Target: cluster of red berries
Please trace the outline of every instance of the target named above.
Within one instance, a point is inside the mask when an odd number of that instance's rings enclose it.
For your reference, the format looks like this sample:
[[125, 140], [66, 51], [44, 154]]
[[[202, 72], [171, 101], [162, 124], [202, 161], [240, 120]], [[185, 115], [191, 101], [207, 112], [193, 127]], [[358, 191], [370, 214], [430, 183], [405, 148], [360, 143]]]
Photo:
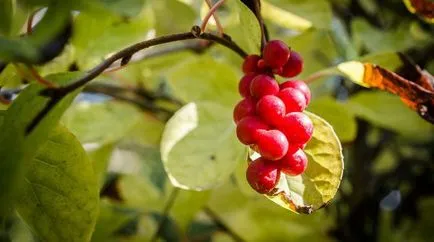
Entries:
[[233, 118], [237, 126], [236, 133], [241, 143], [248, 145], [262, 156], [251, 162], [247, 170], [246, 176], [249, 183], [256, 191], [262, 194], [271, 192], [279, 181], [281, 172], [295, 176], [303, 173], [307, 166], [307, 156], [302, 150], [313, 134], [313, 124], [309, 117], [303, 113], [310, 101], [312, 95], [307, 85], [301, 81], [287, 81], [279, 85], [272, 75], [276, 74], [285, 77], [294, 77], [302, 71], [303, 61], [298, 53], [289, 49], [286, 44], [278, 40], [274, 40], [267, 43], [263, 50], [262, 58], [257, 55], [248, 55], [244, 61], [242, 68], [245, 74], [239, 82], [239, 92], [243, 98], [234, 108]]

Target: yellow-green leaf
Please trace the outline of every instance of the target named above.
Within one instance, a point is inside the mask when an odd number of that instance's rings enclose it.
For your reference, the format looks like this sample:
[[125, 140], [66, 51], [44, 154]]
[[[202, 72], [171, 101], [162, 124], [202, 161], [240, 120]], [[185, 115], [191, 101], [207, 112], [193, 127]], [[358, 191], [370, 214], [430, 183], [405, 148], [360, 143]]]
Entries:
[[308, 157], [308, 162], [307, 169], [302, 175], [296, 176], [289, 176], [282, 173], [281, 178], [276, 188], [278, 188], [275, 194], [267, 197], [274, 202], [281, 206], [294, 212], [309, 214], [327, 205], [334, 197], [339, 187], [342, 178], [344, 166], [343, 159], [342, 148], [340, 142], [335, 133], [332, 126], [323, 119], [313, 113], [305, 112], [311, 119], [314, 125], [314, 132], [312, 138], [308, 143], [304, 151]]

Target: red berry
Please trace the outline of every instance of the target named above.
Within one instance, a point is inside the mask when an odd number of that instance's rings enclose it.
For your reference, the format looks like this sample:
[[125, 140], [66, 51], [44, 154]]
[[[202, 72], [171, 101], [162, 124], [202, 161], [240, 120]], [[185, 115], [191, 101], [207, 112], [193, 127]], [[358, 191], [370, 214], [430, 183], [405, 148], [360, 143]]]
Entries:
[[260, 59], [257, 64], [257, 66], [260, 71], [264, 71], [267, 67], [265, 61], [262, 59]]
[[310, 90], [308, 86], [305, 82], [296, 80], [292, 80], [294, 81], [288, 81], [284, 82], [280, 85], [280, 89], [293, 88], [298, 90], [302, 92], [306, 99], [306, 104], [307, 106], [310, 102], [311, 98], [311, 94]]
[[263, 50], [263, 58], [266, 64], [273, 69], [279, 68], [285, 65], [290, 57], [290, 51], [287, 45], [283, 42], [279, 40], [273, 40], [268, 42], [265, 46]]
[[252, 98], [244, 98], [236, 105], [234, 109], [233, 116], [235, 123], [237, 123], [243, 118], [247, 116], [254, 116], [255, 114], [256, 103], [255, 102]]
[[294, 77], [301, 73], [303, 68], [303, 60], [301, 56], [296, 52], [295, 51], [291, 51], [290, 56], [286, 63], [287, 64], [284, 64], [282, 72], [280, 75], [283, 77]]
[[284, 103], [279, 97], [271, 95], [265, 95], [267, 96], [264, 96], [257, 102], [256, 107], [256, 111], [261, 118], [268, 124], [272, 125], [276, 125], [283, 117], [286, 113], [285, 105]]
[[300, 112], [292, 112], [294, 113], [289, 113], [283, 118], [278, 127], [286, 136], [291, 146], [296, 145], [301, 146], [309, 141], [313, 133], [313, 124], [309, 117], [305, 114]]
[[252, 188], [261, 194], [266, 194], [270, 192], [274, 189], [280, 178], [280, 171], [277, 162], [271, 162], [261, 157], [251, 162], [248, 167], [246, 173], [246, 177], [248, 182]]
[[278, 97], [282, 100], [285, 105], [286, 111], [287, 113], [294, 112], [303, 112], [307, 105], [305, 96], [302, 92], [296, 89], [292, 88], [287, 88], [282, 90], [278, 93]]
[[277, 82], [272, 77], [265, 75], [257, 75], [252, 81], [250, 87], [250, 92], [253, 97], [260, 98], [266, 95], [276, 95], [279, 91], [279, 86]]
[[289, 146], [288, 141], [284, 134], [278, 130], [258, 130], [257, 148], [262, 157], [269, 160], [276, 160], [280, 159], [286, 155]]
[[258, 61], [262, 58], [258, 55], [250, 55], [245, 58], [243, 63], [242, 65], [242, 69], [245, 74], [251, 73], [253, 72], [257, 72], [258, 70]]
[[305, 171], [307, 167], [308, 159], [305, 153], [300, 149], [299, 149], [294, 153], [289, 153], [283, 158], [279, 161], [279, 164], [282, 171], [283, 172], [288, 175], [292, 176], [296, 176], [301, 174]]
[[236, 130], [237, 136], [241, 143], [248, 145], [256, 143], [258, 138], [258, 131], [261, 130], [267, 130], [268, 126], [258, 118], [254, 116], [247, 116], [249, 117], [245, 117], [238, 122]]
[[249, 74], [244, 75], [241, 79], [238, 86], [239, 92], [242, 97], [250, 97], [250, 86], [252, 81], [257, 75], [253, 73], [249, 73]]

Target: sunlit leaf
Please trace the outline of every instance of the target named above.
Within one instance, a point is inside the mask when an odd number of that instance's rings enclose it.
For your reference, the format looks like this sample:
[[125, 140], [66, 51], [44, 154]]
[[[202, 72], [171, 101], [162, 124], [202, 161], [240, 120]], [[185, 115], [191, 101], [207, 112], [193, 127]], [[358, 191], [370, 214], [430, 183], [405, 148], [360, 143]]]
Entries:
[[179, 110], [168, 122], [164, 131], [161, 146], [161, 154], [163, 163], [171, 181], [175, 186], [186, 189], [201, 190], [212, 188], [227, 179], [236, 167], [244, 150], [237, 140], [235, 134], [235, 126], [232, 120], [231, 109], [221, 106], [216, 103], [206, 102], [198, 102], [188, 104]]
[[30, 163], [24, 179], [24, 184], [19, 194], [16, 205], [17, 211], [32, 230], [43, 241], [89, 241], [93, 231], [98, 213], [99, 196], [96, 178], [86, 153], [77, 139], [63, 127], [57, 127], [52, 131], [47, 140], [39, 149], [35, 157]]
[[421, 18], [430, 23], [434, 23], [434, 2], [430, 0], [403, 0], [409, 11], [420, 16]]
[[152, 5], [153, 13], [158, 21], [155, 22], [156, 35], [172, 34], [172, 33], [189, 31], [194, 24], [197, 14], [192, 7], [180, 1], [168, 0], [152, 0]]
[[312, 22], [306, 19], [276, 6], [266, 1], [261, 1], [261, 11], [264, 18], [269, 20], [283, 27], [300, 31], [303, 31], [312, 27]]
[[276, 186], [277, 190], [273, 195], [267, 197], [274, 202], [281, 206], [294, 212], [309, 214], [327, 205], [334, 197], [339, 187], [342, 178], [344, 166], [343, 159], [342, 148], [340, 142], [331, 126], [323, 119], [311, 113], [306, 112], [313, 122], [314, 126], [314, 132], [312, 138], [308, 143], [304, 150], [308, 157], [308, 162], [307, 169], [302, 175], [296, 176], [290, 176], [282, 174], [278, 185]]

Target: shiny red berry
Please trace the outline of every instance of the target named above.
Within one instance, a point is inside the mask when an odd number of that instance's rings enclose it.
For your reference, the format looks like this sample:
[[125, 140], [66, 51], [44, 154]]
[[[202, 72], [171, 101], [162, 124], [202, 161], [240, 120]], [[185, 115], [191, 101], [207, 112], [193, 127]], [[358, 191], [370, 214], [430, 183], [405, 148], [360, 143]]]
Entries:
[[278, 130], [259, 130], [258, 132], [257, 147], [258, 151], [263, 158], [270, 160], [276, 160], [280, 159], [286, 155], [289, 146], [288, 141], [284, 134]]
[[282, 100], [285, 105], [286, 111], [287, 113], [294, 112], [300, 112], [304, 111], [307, 105], [307, 102], [305, 97], [303, 93], [300, 91], [296, 89], [292, 88], [285, 88], [278, 93], [278, 97]]
[[281, 73], [279, 74], [283, 77], [294, 77], [301, 73], [303, 68], [303, 60], [301, 56], [296, 52], [295, 51], [291, 51], [290, 56], [288, 60], [284, 65]]
[[305, 171], [307, 167], [308, 159], [306, 155], [303, 150], [299, 149], [294, 153], [288, 153], [285, 157], [280, 160], [279, 161], [279, 165], [281, 169], [281, 171], [288, 175], [292, 176], [296, 176], [301, 174]]
[[279, 91], [279, 86], [275, 79], [267, 75], [257, 75], [252, 81], [250, 87], [250, 94], [254, 97], [259, 99], [260, 98], [266, 95], [276, 95]]
[[245, 58], [243, 63], [242, 65], [242, 69], [245, 74], [252, 73], [252, 72], [254, 73], [258, 72], [258, 61], [262, 58], [258, 55], [250, 55]]
[[246, 173], [246, 177], [248, 182], [252, 188], [261, 194], [266, 194], [270, 192], [274, 189], [278, 182], [280, 178], [280, 171], [277, 162], [270, 161], [265, 159], [261, 157], [251, 162], [248, 167]]
[[291, 146], [296, 145], [300, 147], [301, 146], [309, 141], [313, 133], [313, 124], [310, 118], [306, 114], [299, 112], [292, 112], [294, 113], [289, 113], [283, 118], [278, 127], [286, 136]]
[[271, 67], [272, 69], [276, 69], [281, 67], [285, 65], [290, 57], [290, 51], [287, 45], [283, 42], [279, 40], [273, 40], [268, 42], [265, 46], [263, 50], [263, 58], [267, 66]]
[[237, 136], [241, 143], [248, 145], [256, 143], [258, 138], [258, 131], [261, 130], [267, 130], [269, 127], [262, 121], [258, 118], [254, 116], [247, 116], [249, 117], [245, 117], [238, 122], [236, 130]]
[[257, 102], [256, 107], [256, 112], [267, 124], [272, 125], [277, 125], [279, 121], [283, 118], [286, 113], [285, 105], [284, 103], [279, 97], [271, 95], [267, 95], [265, 96], [264, 96]]
[[250, 86], [252, 81], [257, 75], [253, 73], [249, 73], [249, 74], [244, 75], [241, 79], [238, 86], [239, 92], [242, 97], [251, 97], [250, 90]]
[[255, 115], [256, 103], [252, 98], [243, 98], [235, 107], [233, 113], [233, 118], [235, 122], [236, 123], [237, 123], [243, 118], [247, 116], [253, 116]]
[[306, 104], [307, 106], [310, 102], [311, 98], [311, 94], [310, 90], [308, 86], [305, 82], [296, 80], [291, 80], [293, 81], [287, 81], [280, 84], [280, 89], [282, 90], [288, 88], [293, 88], [298, 90], [302, 92], [306, 99]]

